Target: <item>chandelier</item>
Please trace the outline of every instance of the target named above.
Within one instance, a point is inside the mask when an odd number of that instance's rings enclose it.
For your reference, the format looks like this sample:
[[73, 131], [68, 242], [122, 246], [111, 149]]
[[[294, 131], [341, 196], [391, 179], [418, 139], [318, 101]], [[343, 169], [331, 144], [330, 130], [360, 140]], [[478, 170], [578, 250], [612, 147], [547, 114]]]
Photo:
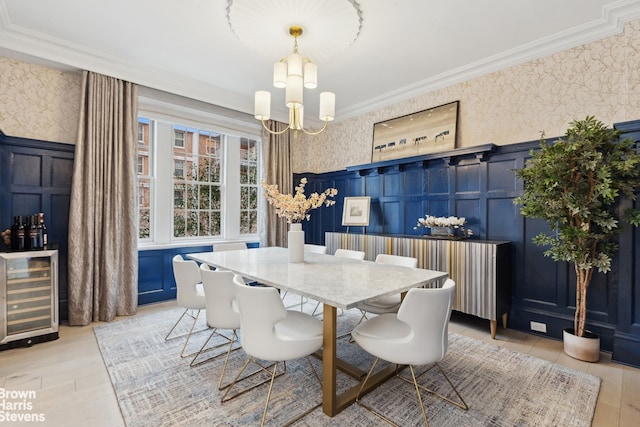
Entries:
[[318, 135], [326, 129], [328, 122], [334, 120], [335, 114], [335, 94], [331, 92], [320, 92], [320, 98], [319, 119], [325, 123], [321, 130], [315, 132], [304, 129], [304, 117], [303, 88], [312, 89], [317, 88], [317, 66], [308, 58], [301, 56], [298, 52], [298, 39], [303, 33], [303, 27], [296, 25], [291, 25], [288, 32], [294, 39], [293, 52], [274, 64], [273, 85], [277, 88], [285, 88], [285, 102], [289, 112], [289, 124], [284, 130], [275, 132], [269, 129], [264, 122], [270, 118], [271, 96], [270, 91], [260, 90], [255, 92], [255, 104], [254, 115], [256, 119], [261, 120], [264, 129], [273, 134], [282, 134], [288, 130], [301, 131], [309, 135]]

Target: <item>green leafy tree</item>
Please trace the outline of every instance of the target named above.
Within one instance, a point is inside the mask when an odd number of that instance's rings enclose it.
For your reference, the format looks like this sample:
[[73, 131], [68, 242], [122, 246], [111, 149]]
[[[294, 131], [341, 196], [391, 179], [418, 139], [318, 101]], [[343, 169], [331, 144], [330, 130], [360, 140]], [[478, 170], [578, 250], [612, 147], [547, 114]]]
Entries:
[[[620, 231], [620, 221], [615, 205], [621, 195], [635, 201], [635, 190], [640, 184], [640, 157], [632, 139], [619, 140], [620, 132], [608, 128], [600, 121], [588, 115], [584, 120], [572, 122], [564, 137], [552, 144], [542, 140], [540, 150], [533, 150], [525, 168], [517, 171], [516, 175], [524, 181], [524, 194], [513, 201], [522, 206], [521, 213], [527, 217], [543, 219], [550, 225], [552, 234], [541, 233], [533, 238], [534, 244], [549, 247], [543, 254], [556, 260], [574, 264], [576, 278], [576, 309], [574, 323], [574, 333], [578, 336], [584, 336], [587, 305], [587, 292], [594, 270], [605, 273], [611, 270], [611, 260], [618, 248], [615, 237]], [[636, 227], [640, 223], [640, 211], [628, 208], [623, 217]]]

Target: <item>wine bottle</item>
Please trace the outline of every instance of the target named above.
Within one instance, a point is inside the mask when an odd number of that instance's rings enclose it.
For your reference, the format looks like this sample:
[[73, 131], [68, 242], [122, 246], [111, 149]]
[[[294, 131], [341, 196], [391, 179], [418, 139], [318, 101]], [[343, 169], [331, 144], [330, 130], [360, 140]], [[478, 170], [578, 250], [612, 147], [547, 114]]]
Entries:
[[35, 224], [36, 228], [37, 236], [37, 248], [38, 250], [42, 250], [44, 246], [43, 243], [43, 228], [39, 220], [39, 214], [34, 214], [33, 216], [33, 220]]
[[44, 213], [40, 212], [38, 215], [39, 219], [39, 227], [41, 230], [42, 240], [41, 238], [42, 245], [42, 249], [47, 249], [48, 243], [48, 234], [46, 226], [44, 220]]
[[15, 251], [25, 251], [25, 227], [22, 221], [22, 216], [14, 216], [14, 223], [11, 230], [11, 249]]
[[26, 245], [26, 249], [31, 250], [36, 250], [40, 249], [39, 246], [38, 235], [38, 231], [36, 223], [35, 215], [29, 215], [28, 220], [27, 234], [28, 236], [26, 240], [27, 244]]

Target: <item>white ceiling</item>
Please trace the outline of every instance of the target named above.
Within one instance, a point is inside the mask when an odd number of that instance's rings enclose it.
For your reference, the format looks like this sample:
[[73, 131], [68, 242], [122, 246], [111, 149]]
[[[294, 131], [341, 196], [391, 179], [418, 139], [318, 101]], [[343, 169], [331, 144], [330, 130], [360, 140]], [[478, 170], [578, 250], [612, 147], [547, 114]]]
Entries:
[[[305, 92], [305, 116], [316, 116], [319, 92], [326, 90], [336, 92], [336, 120], [343, 120], [420, 94], [620, 32], [625, 21], [640, 17], [640, 0], [355, 0], [362, 12], [362, 25], [358, 38], [351, 46], [326, 58], [313, 59], [318, 65], [319, 89]], [[265, 89], [272, 91], [272, 117], [285, 121], [284, 93], [271, 85], [273, 63], [281, 58], [262, 55], [240, 41], [228, 25], [226, 0], [0, 0], [0, 55], [67, 69], [87, 69], [236, 110], [252, 114], [254, 90]], [[279, 47], [283, 57], [291, 52], [293, 44], [289, 37]], [[331, 28], [314, 28], [310, 21], [305, 31], [331, 32]], [[304, 34], [299, 40], [300, 50], [304, 55]], [[287, 0], [262, 0], [262, 4], [271, 2], [282, 3]], [[293, 0], [320, 2], [324, 0]]]

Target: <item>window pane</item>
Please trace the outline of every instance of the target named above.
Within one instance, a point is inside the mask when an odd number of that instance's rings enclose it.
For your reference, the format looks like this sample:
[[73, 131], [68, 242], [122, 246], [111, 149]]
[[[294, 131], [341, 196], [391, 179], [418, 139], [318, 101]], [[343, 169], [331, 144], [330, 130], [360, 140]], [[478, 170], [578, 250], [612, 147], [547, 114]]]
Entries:
[[138, 223], [139, 234], [138, 239], [150, 239], [154, 236], [151, 235], [152, 226], [151, 222], [152, 190], [151, 184], [153, 179], [152, 160], [152, 148], [150, 120], [139, 116], [137, 126], [138, 137], [137, 152], [137, 173], [138, 201], [138, 214], [139, 224]]
[[186, 226], [186, 236], [192, 237], [193, 236], [198, 236], [198, 212], [193, 210], [187, 211]]
[[[230, 230], [231, 234], [257, 234], [257, 209], [259, 193], [258, 183], [259, 179], [258, 162], [260, 145], [255, 139], [239, 136], [228, 136], [215, 131], [215, 127], [202, 129], [178, 121], [170, 122], [139, 117], [137, 125], [138, 149], [136, 164], [138, 182], [137, 195], [139, 224], [139, 239], [154, 240], [217, 237], [226, 237], [221, 234], [229, 225], [222, 224], [222, 210], [233, 225], [240, 214], [243, 230]], [[226, 167], [233, 171], [240, 171], [240, 180], [230, 184], [226, 182]], [[156, 165], [168, 165], [169, 159], [153, 159], [153, 147], [160, 147], [159, 154], [172, 157], [170, 167]], [[234, 206], [224, 206], [223, 192], [230, 192], [230, 200], [243, 199]], [[172, 230], [154, 227], [153, 220], [172, 223]], [[225, 151], [229, 147], [240, 152], [227, 158]], [[160, 176], [153, 176], [154, 170], [159, 170]], [[173, 191], [166, 187], [172, 184]]]
[[[221, 228], [219, 211], [222, 203], [220, 196], [220, 188], [222, 184], [224, 136], [218, 133], [207, 130], [201, 130], [174, 125], [175, 136], [182, 132], [184, 144], [184, 150], [174, 150], [174, 184], [184, 183], [183, 199], [174, 196], [174, 209], [186, 208], [184, 231], [183, 237], [197, 236], [204, 237], [220, 235]], [[180, 168], [182, 162], [183, 175], [179, 174]]]
[[185, 131], [181, 130], [174, 129], [174, 146], [177, 147], [185, 147]]
[[151, 238], [150, 227], [150, 209], [139, 209], [139, 238], [142, 239]]
[[199, 204], [198, 202], [197, 185], [191, 185], [187, 184], [186, 187], [186, 207], [189, 209], [197, 209]]
[[252, 210], [257, 210], [258, 206], [258, 191], [257, 187], [249, 187], [249, 199], [248, 208]]
[[174, 237], [182, 237], [186, 236], [186, 221], [184, 211], [174, 211]]
[[253, 234], [257, 233], [257, 209], [258, 203], [257, 199], [258, 193], [258, 185], [257, 181], [258, 173], [258, 164], [257, 141], [252, 139], [245, 138], [241, 138], [241, 151], [240, 156], [241, 160], [240, 169], [241, 199], [241, 204], [240, 208], [241, 212], [241, 234]]

